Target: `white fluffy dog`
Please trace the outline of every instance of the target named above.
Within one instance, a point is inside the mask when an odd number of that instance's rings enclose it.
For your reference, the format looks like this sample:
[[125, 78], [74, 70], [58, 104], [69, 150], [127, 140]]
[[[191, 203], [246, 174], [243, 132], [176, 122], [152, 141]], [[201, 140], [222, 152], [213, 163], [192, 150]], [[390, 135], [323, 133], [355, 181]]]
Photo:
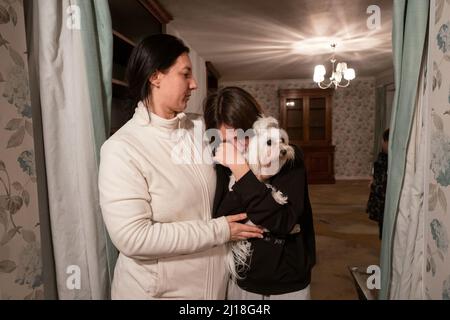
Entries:
[[[284, 130], [279, 128], [278, 121], [272, 117], [260, 117], [253, 125], [253, 135], [250, 139], [248, 147], [244, 155], [248, 163], [251, 170], [260, 181], [265, 183], [268, 188], [272, 190], [272, 196], [276, 202], [283, 205], [288, 202], [288, 198], [283, 193], [267, 183], [270, 178], [279, 172], [288, 160], [293, 160], [295, 156], [294, 148], [289, 145], [289, 138], [287, 134]], [[233, 280], [242, 278], [239, 273], [244, 272], [249, 266], [247, 262], [248, 258], [251, 254], [251, 243], [246, 240], [243, 240], [232, 243], [227, 258], [227, 267], [231, 274]], [[297, 223], [291, 233], [296, 233], [300, 232], [300, 227]], [[236, 180], [231, 176], [229, 187], [230, 191]], [[246, 223], [254, 225], [250, 220]]]

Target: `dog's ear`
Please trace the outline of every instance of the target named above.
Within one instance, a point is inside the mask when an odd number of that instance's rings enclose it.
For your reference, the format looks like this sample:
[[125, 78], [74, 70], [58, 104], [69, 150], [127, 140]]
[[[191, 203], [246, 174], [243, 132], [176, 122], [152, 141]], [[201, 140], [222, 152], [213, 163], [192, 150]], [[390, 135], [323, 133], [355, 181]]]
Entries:
[[264, 129], [273, 128], [278, 128], [278, 121], [273, 117], [268, 117], [262, 116], [264, 117], [259, 117], [257, 121], [253, 124], [253, 129], [256, 131]]

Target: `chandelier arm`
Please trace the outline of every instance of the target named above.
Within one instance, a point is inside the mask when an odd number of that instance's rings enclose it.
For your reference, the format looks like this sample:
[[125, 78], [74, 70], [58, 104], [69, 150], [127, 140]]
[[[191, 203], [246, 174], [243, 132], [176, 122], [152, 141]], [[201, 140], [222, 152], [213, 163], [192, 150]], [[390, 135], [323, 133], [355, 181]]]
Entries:
[[344, 85], [342, 85], [338, 83], [337, 86], [340, 87], [345, 88], [343, 87], [348, 87], [350, 83], [350, 80], [345, 80], [348, 82]]
[[[322, 82], [317, 82], [317, 83], [319, 87], [319, 88], [324, 89], [326, 89], [330, 87], [330, 86], [334, 83], [330, 81], [328, 84], [325, 84], [322, 80]], [[325, 86], [320, 85], [323, 83], [324, 85]]]

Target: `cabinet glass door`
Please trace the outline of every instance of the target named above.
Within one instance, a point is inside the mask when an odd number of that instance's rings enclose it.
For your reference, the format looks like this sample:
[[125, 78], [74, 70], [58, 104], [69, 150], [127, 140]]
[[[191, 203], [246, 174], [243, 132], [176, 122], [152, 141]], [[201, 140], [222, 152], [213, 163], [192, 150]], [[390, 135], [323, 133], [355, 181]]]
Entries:
[[287, 132], [289, 136], [290, 140], [297, 141], [295, 140], [302, 141], [303, 139], [303, 99], [299, 98], [293, 99], [286, 99], [286, 114]]
[[309, 140], [314, 141], [326, 140], [326, 97], [310, 97], [309, 114]]

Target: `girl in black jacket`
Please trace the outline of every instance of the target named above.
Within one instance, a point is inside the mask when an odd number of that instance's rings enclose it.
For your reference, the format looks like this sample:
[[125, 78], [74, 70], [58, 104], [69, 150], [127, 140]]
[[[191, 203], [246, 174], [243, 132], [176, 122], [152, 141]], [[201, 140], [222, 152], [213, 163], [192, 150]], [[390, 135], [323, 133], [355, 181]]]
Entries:
[[[249, 267], [240, 273], [241, 279], [229, 282], [228, 299], [310, 299], [311, 270], [315, 262], [315, 242], [311, 207], [309, 199], [305, 167], [301, 150], [295, 146], [295, 160], [288, 161], [277, 174], [270, 178], [269, 183], [289, 199], [283, 206], [273, 199], [271, 190], [255, 176], [246, 163], [241, 164], [223, 161], [220, 157], [215, 156], [221, 164], [216, 165], [217, 185], [213, 209], [214, 217], [238, 213], [246, 212], [250, 221], [269, 230], [264, 235], [264, 239], [250, 239], [252, 253], [247, 262]], [[220, 129], [222, 141], [234, 144], [237, 158], [249, 142], [232, 135], [235, 129], [251, 130], [253, 124], [262, 114], [262, 110], [254, 98], [244, 90], [236, 87], [227, 87], [209, 96], [205, 105], [205, 120], [207, 129]], [[301, 233], [289, 234], [296, 224], [300, 225]], [[231, 175], [235, 181], [230, 192], [229, 187]]]

